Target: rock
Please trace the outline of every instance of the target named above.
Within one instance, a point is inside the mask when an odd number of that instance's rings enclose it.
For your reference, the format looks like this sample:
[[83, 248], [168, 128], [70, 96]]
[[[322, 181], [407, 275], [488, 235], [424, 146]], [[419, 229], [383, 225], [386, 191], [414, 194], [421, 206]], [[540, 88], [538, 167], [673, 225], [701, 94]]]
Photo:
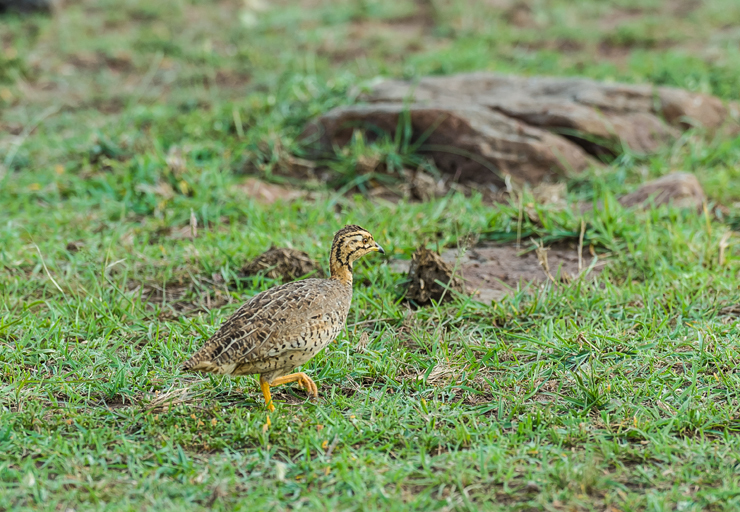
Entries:
[[657, 91], [659, 104], [659, 111], [663, 118], [671, 124], [685, 129], [695, 125], [713, 130], [718, 129], [728, 122], [728, 118], [733, 116], [733, 112], [721, 102], [718, 98], [702, 94], [694, 93], [680, 89], [665, 87], [658, 87]]
[[[429, 135], [419, 149], [433, 158], [438, 170], [452, 176], [461, 183], [493, 183], [500, 187], [505, 186], [505, 175], [511, 175], [516, 181], [535, 182], [557, 179], [568, 172], [580, 172], [594, 162], [577, 145], [545, 130], [531, 126], [494, 111], [463, 103], [431, 106], [406, 106], [402, 103], [379, 103], [371, 105], [343, 107], [332, 110], [308, 126], [302, 136], [304, 140], [316, 140], [325, 148], [344, 145], [349, 142], [357, 126], [373, 127], [366, 137], [371, 142], [382, 132], [394, 136], [402, 115], [407, 115], [414, 142], [425, 133]], [[437, 128], [428, 134], [430, 127]]]
[[701, 126], [712, 132], [729, 126], [736, 133], [739, 127], [733, 119], [733, 111], [715, 97], [673, 88], [644, 85], [608, 84], [582, 78], [522, 77], [479, 73], [443, 77], [426, 77], [417, 82], [390, 80], [380, 82], [358, 97], [366, 104], [333, 109], [307, 126], [303, 134], [303, 140], [317, 142], [325, 150], [346, 144], [356, 129], [364, 129], [371, 140], [384, 133], [394, 136], [397, 128], [408, 121], [410, 129], [410, 144], [421, 140], [419, 151], [430, 155], [439, 170], [461, 182], [495, 183], [500, 187], [507, 173], [514, 181], [534, 183], [553, 181], [565, 174], [579, 172], [594, 162], [593, 158], [620, 154], [624, 145], [637, 152], [652, 153], [691, 126]]
[[623, 207], [636, 207], [646, 208], [652, 205], [657, 206], [669, 204], [682, 208], [688, 208], [700, 211], [703, 207], [706, 197], [700, 183], [694, 175], [682, 172], [674, 172], [652, 181], [644, 184], [637, 190], [618, 199]]
[[291, 281], [308, 274], [314, 272], [314, 277], [322, 277], [325, 275], [323, 270], [319, 264], [314, 261], [304, 252], [292, 249], [271, 247], [270, 249], [253, 260], [244, 266], [241, 271], [241, 275], [248, 276], [262, 274], [266, 277], [273, 279], [278, 279], [286, 282]]
[[[453, 275], [453, 266], [443, 260], [439, 254], [422, 246], [413, 254], [408, 274], [410, 281], [405, 298], [419, 305], [427, 304], [432, 300], [436, 301], [453, 299], [455, 295], [452, 289], [463, 294], [465, 290], [461, 278]], [[442, 286], [438, 281], [447, 286]]]
[[20, 12], [24, 13], [38, 11], [49, 11], [53, 8], [54, 0], [0, 0], [0, 13], [7, 12]]
[[416, 104], [433, 104], [452, 101], [479, 105], [535, 126], [549, 130], [575, 140], [592, 154], [614, 150], [607, 145], [623, 143], [635, 151], [652, 152], [692, 124], [715, 130], [732, 121], [730, 111], [719, 98], [674, 88], [645, 85], [610, 84], [583, 78], [527, 77], [500, 75], [485, 73], [472, 73], [445, 77], [426, 77], [415, 84], [408, 81], [392, 80], [381, 82], [360, 99], [372, 103], [402, 102], [412, 97]]

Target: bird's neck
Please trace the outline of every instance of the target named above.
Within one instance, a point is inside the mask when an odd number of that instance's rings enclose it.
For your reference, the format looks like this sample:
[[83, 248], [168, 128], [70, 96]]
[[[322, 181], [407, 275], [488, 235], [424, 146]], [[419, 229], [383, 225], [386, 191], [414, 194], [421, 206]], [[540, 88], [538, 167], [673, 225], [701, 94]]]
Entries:
[[348, 256], [343, 251], [341, 246], [334, 244], [332, 247], [330, 255], [330, 270], [331, 278], [339, 281], [347, 285], [352, 286], [353, 280], [353, 265]]
[[331, 279], [337, 280], [347, 285], [352, 286], [353, 281], [352, 264], [344, 264], [343, 262], [335, 261], [330, 261], [330, 267]]

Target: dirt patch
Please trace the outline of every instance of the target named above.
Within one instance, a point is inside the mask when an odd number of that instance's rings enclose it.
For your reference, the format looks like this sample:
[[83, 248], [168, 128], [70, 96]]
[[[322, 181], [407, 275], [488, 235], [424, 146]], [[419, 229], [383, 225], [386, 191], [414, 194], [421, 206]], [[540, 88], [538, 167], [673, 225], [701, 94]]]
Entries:
[[585, 46], [584, 43], [568, 38], [557, 38], [544, 41], [535, 41], [528, 43], [522, 43], [518, 46], [522, 49], [529, 51], [549, 50], [566, 54], [575, 53], [583, 51]]
[[[531, 246], [526, 248], [518, 250], [515, 246], [481, 245], [471, 249], [462, 257], [460, 268], [467, 287], [476, 299], [485, 302], [498, 299], [513, 292], [519, 287], [523, 288], [530, 284], [541, 284], [550, 279], [541, 261], [542, 257], [534, 250], [530, 250]], [[588, 274], [599, 273], [603, 265], [599, 265], [589, 253], [587, 248], [579, 266], [578, 248], [576, 245], [564, 244], [546, 248], [546, 259], [550, 274], [556, 282], [568, 282], [586, 270], [593, 262], [596, 266]], [[457, 251], [451, 250], [443, 253], [442, 257], [449, 261], [458, 256]]]
[[665, 3], [665, 10], [667, 14], [680, 17], [685, 17], [702, 6], [703, 2], [700, 0], [673, 0], [673, 1]]
[[[509, 195], [507, 191], [499, 188], [493, 183], [483, 184], [468, 183], [464, 184], [455, 181], [455, 177], [449, 175], [435, 176], [421, 169], [412, 170], [404, 169], [401, 173], [403, 181], [393, 184], [369, 183], [374, 187], [367, 192], [368, 197], [382, 199], [394, 203], [403, 200], [414, 202], [422, 202], [445, 196], [452, 191], [462, 194], [469, 198], [473, 193], [480, 194], [484, 202], [491, 204], [506, 201]], [[362, 192], [357, 186], [347, 192], [347, 196], [351, 197], [355, 194]], [[385, 172], [384, 168], [378, 167], [377, 172]]]
[[420, 305], [427, 304], [431, 301], [452, 300], [455, 296], [452, 290], [464, 293], [465, 289], [462, 281], [459, 277], [454, 275], [454, 267], [434, 251], [421, 247], [413, 254], [408, 273], [409, 283], [405, 298]]
[[278, 279], [285, 282], [292, 281], [298, 278], [311, 274], [315, 277], [324, 277], [325, 273], [320, 265], [309, 257], [308, 253], [288, 248], [283, 248], [271, 247], [270, 249], [247, 264], [241, 269], [241, 274], [245, 276], [258, 275], [260, 274], [272, 279]]
[[97, 71], [101, 69], [106, 68], [115, 73], [124, 73], [134, 71], [133, 57], [129, 54], [123, 51], [110, 55], [104, 52], [99, 51], [97, 52], [81, 52], [71, 55], [67, 58], [67, 63], [79, 70], [90, 71]]
[[[516, 245], [482, 244], [468, 250], [463, 255], [457, 249], [447, 249], [439, 255], [432, 251], [425, 250], [426, 259], [422, 261], [424, 269], [431, 267], [433, 271], [423, 275], [425, 284], [441, 278], [449, 279], [449, 273], [456, 267], [456, 273], [461, 279], [465, 289], [479, 302], [489, 303], [530, 285], [539, 285], [550, 279], [540, 262], [541, 258], [528, 242], [525, 248], [517, 249]], [[605, 263], [590, 253], [588, 247], [584, 248], [580, 264], [577, 244], [562, 244], [545, 249], [550, 274], [556, 282], [568, 282], [580, 275], [591, 277], [600, 273]], [[390, 264], [393, 271], [400, 273], [407, 272], [416, 273], [413, 260], [391, 260]], [[426, 295], [419, 296], [426, 302], [431, 298], [437, 300], [444, 288], [438, 285], [434, 291], [439, 295], [433, 296], [431, 287], [427, 285]], [[416, 295], [423, 291], [417, 283], [413, 291]]]

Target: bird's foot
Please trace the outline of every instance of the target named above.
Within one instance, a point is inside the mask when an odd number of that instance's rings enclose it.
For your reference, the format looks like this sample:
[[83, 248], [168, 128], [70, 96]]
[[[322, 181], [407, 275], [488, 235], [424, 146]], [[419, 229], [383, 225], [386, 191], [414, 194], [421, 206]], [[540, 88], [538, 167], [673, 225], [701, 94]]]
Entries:
[[[269, 385], [265, 382], [263, 386], [263, 394], [266, 386], [268, 391], [270, 386], [275, 386], [293, 382], [297, 382], [299, 386], [306, 390], [309, 395], [315, 399], [318, 399], [318, 388], [314, 381], [303, 372], [299, 372], [276, 378]], [[268, 400], [268, 396], [265, 392], [265, 399]]]
[[311, 378], [304, 374], [302, 376], [298, 381], [299, 385], [305, 389], [310, 396], [314, 399], [318, 399], [318, 389], [316, 384]]

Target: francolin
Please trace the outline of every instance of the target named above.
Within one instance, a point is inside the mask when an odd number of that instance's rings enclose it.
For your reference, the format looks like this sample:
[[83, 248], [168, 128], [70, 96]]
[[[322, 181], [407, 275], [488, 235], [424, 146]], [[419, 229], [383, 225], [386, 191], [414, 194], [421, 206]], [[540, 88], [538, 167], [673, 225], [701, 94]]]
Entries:
[[347, 225], [335, 234], [330, 254], [330, 279], [306, 279], [277, 286], [256, 295], [233, 314], [191, 359], [184, 363], [183, 370], [233, 375], [259, 374], [261, 387], [268, 409], [274, 410], [269, 387], [292, 382], [296, 382], [315, 398], [319, 397], [315, 382], [303, 372], [289, 373], [296, 367], [306, 363], [337, 336], [345, 323], [351, 303], [353, 278], [353, 263], [366, 254], [377, 251], [385, 252], [368, 231], [356, 225]]

